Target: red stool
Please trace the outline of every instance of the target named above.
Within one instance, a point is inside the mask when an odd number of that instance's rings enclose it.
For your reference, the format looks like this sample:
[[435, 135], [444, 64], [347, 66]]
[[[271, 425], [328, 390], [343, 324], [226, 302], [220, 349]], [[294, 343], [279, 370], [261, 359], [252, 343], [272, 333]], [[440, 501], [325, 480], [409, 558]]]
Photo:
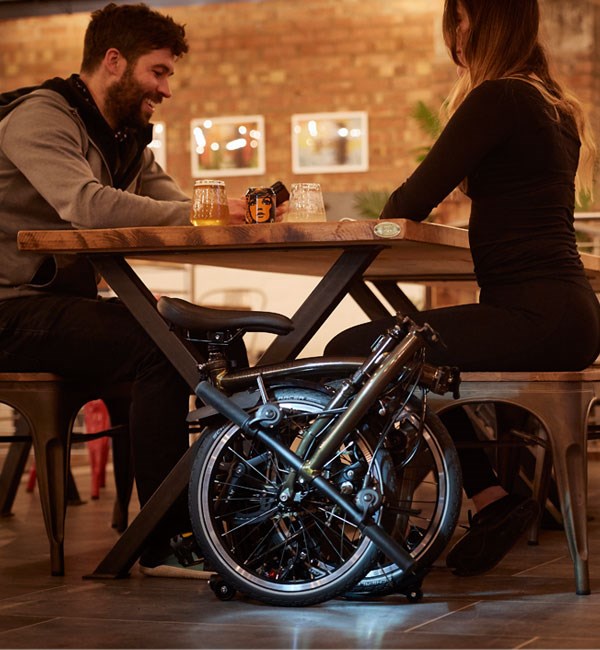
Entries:
[[[110, 447], [110, 440], [107, 436], [86, 441], [91, 469], [91, 499], [98, 499], [100, 495], [100, 489], [106, 486], [106, 468]], [[90, 434], [108, 430], [112, 426], [108, 410], [103, 400], [98, 399], [85, 404], [83, 408], [85, 433]], [[29, 493], [34, 491], [37, 476], [35, 463], [33, 463], [29, 475], [26, 489]], [[80, 502], [78, 492], [75, 499], [70, 494], [70, 501]]]
[[[100, 488], [105, 487], [106, 481], [106, 467], [108, 459], [110, 444], [110, 439], [107, 437], [90, 440], [87, 444], [91, 468], [91, 499], [98, 499], [100, 495]], [[98, 399], [87, 403], [83, 408], [84, 416], [85, 430], [87, 434], [95, 433], [109, 429], [111, 426], [110, 416], [107, 408], [103, 400]]]

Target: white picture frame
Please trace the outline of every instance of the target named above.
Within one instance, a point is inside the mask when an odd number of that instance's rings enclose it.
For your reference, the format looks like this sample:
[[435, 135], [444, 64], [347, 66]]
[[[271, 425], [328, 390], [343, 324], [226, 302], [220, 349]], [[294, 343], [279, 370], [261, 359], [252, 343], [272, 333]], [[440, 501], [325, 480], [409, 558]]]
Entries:
[[265, 132], [264, 117], [260, 115], [242, 115], [236, 116], [207, 117], [194, 119], [190, 122], [191, 153], [191, 169], [193, 178], [205, 178], [231, 176], [260, 175], [265, 174]]
[[292, 171], [296, 174], [366, 172], [369, 167], [368, 124], [368, 114], [362, 110], [352, 112], [334, 112], [307, 114], [293, 114], [291, 121], [292, 156]]

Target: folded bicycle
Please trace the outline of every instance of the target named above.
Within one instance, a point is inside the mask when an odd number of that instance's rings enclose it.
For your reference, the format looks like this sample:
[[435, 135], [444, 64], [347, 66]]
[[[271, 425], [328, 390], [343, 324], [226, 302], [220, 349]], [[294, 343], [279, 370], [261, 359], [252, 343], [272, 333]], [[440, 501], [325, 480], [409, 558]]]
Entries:
[[457, 392], [460, 379], [456, 368], [430, 366], [425, 359], [426, 346], [439, 344], [439, 336], [427, 325], [420, 326], [399, 314], [396, 323], [376, 341], [368, 359], [312, 358], [233, 370], [227, 358], [227, 347], [248, 330], [285, 334], [293, 329], [293, 322], [278, 313], [207, 309], [172, 297], [158, 300], [158, 311], [172, 325], [185, 331], [187, 339], [208, 345], [208, 360], [199, 366], [200, 380], [194, 393], [206, 405], [192, 412], [188, 420], [205, 423], [189, 482], [189, 504], [194, 534], [206, 560], [218, 575], [211, 583], [216, 594], [225, 600], [238, 591], [268, 604], [298, 606], [315, 604], [339, 596], [362, 598], [402, 592], [412, 601], [422, 598], [421, 582], [452, 536], [460, 511], [462, 480], [455, 446], [439, 419], [427, 407], [427, 393]]

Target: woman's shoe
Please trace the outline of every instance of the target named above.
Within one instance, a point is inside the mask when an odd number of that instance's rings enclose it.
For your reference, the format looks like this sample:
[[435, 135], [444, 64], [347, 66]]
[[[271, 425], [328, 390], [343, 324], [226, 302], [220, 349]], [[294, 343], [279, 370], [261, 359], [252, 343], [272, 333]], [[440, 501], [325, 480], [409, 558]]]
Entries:
[[446, 563], [455, 575], [464, 576], [478, 575], [489, 571], [499, 563], [539, 514], [539, 505], [534, 499], [517, 495], [508, 495], [490, 504], [474, 515], [470, 521], [470, 527], [463, 537], [455, 544], [446, 557]]

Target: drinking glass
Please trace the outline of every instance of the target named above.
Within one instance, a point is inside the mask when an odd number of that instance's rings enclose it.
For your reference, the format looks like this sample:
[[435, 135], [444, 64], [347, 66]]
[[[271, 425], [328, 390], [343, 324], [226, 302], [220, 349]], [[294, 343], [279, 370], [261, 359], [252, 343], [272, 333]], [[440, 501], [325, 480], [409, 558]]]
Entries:
[[197, 180], [194, 184], [190, 221], [194, 226], [209, 225], [226, 225], [229, 221], [229, 212], [225, 185], [225, 181], [219, 180], [208, 179], [206, 180]]
[[326, 221], [326, 216], [323, 198], [320, 185], [319, 183], [295, 183], [291, 185], [291, 190], [289, 204], [289, 210], [283, 219], [287, 222], [321, 222]]

